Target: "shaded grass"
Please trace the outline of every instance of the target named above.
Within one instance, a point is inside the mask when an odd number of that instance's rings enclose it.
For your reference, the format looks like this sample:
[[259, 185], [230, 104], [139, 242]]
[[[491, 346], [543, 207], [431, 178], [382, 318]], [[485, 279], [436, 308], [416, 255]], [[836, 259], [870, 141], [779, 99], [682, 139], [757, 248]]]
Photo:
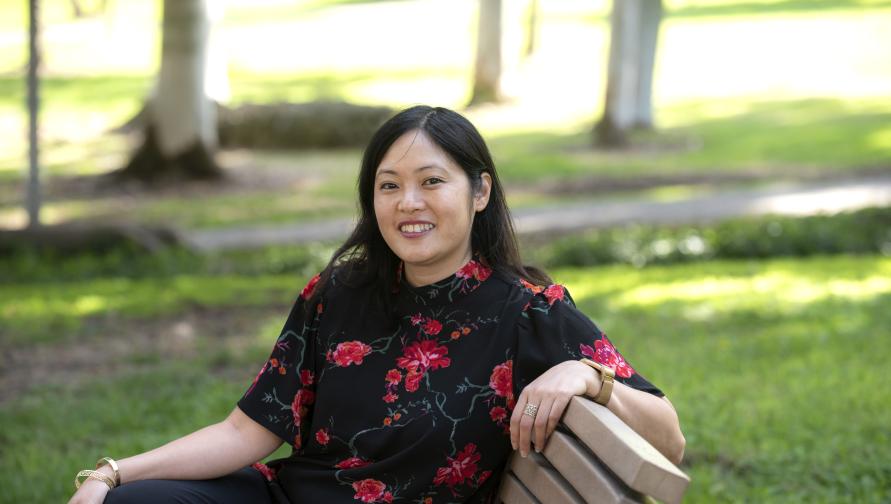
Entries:
[[[667, 392], [678, 409], [687, 440], [687, 469], [694, 479], [685, 502], [883, 502], [891, 493], [891, 454], [886, 450], [891, 432], [887, 426], [891, 391], [883, 384], [891, 342], [891, 259], [843, 257], [757, 262], [729, 261], [637, 269], [625, 266], [554, 270], [555, 279], [567, 284], [580, 308], [598, 322], [638, 370]], [[248, 351], [225, 360], [224, 366], [210, 358], [157, 363], [120, 372], [118, 376], [38, 388], [15, 403], [0, 405], [0, 441], [6, 449], [0, 454], [0, 494], [7, 502], [56, 502], [71, 494], [70, 476], [101, 454], [123, 456], [148, 449], [225, 417], [248, 384], [274, 337], [271, 333]], [[239, 291], [244, 281], [236, 276], [213, 284], [214, 289]], [[256, 289], [277, 292], [292, 279], [257, 282]], [[134, 283], [135, 289], [154, 289], [152, 279]], [[227, 295], [209, 297], [208, 303], [230, 303]], [[159, 315], [171, 313], [160, 303], [149, 301]], [[186, 304], [173, 311], [189, 311]]]

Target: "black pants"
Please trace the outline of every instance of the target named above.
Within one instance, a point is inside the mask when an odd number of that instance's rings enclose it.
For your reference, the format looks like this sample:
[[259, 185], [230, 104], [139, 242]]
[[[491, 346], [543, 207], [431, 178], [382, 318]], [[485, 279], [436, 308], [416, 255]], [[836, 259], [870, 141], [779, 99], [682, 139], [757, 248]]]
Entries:
[[107, 494], [104, 504], [162, 504], [166, 503], [185, 504], [270, 504], [272, 500], [264, 476], [258, 471], [249, 466], [221, 478], [209, 480], [145, 480], [128, 483], [114, 489]]

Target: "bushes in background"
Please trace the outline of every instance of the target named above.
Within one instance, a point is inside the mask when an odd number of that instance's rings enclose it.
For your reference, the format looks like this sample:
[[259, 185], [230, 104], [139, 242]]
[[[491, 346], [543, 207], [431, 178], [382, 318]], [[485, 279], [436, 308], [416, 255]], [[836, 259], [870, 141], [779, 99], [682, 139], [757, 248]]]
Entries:
[[585, 266], [610, 263], [626, 263], [639, 266], [721, 258], [761, 258], [783, 256], [805, 256], [823, 254], [880, 254], [891, 255], [891, 207], [866, 209], [847, 213], [806, 217], [789, 217], [771, 216], [733, 219], [714, 224], [672, 227], [641, 226], [637, 225], [593, 231], [560, 239], [541, 247], [526, 247], [532, 259], [547, 266]]

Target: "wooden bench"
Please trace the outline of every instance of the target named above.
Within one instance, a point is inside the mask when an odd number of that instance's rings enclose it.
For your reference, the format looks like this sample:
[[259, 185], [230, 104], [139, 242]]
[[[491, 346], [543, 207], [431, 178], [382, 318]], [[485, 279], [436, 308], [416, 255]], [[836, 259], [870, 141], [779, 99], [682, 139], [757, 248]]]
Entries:
[[606, 408], [586, 398], [576, 396], [570, 402], [559, 425], [540, 454], [531, 451], [526, 459], [516, 453], [512, 455], [503, 474], [497, 502], [508, 504], [585, 504], [646, 502], [653, 499], [670, 504], [675, 504], [681, 501], [690, 479], [651, 445]]

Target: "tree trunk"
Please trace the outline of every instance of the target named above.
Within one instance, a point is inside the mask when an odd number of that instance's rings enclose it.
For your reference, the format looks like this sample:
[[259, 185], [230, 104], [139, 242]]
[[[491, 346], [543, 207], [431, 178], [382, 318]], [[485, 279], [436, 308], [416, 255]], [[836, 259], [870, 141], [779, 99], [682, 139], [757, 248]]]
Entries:
[[655, 58], [659, 32], [663, 11], [662, 0], [647, 0], [642, 3], [639, 48], [639, 74], [636, 105], [632, 128], [652, 129], [653, 125], [652, 86], [655, 67]]
[[147, 119], [144, 141], [127, 166], [111, 175], [116, 179], [135, 179], [145, 182], [155, 182], [188, 179], [217, 179], [224, 175], [213, 157], [217, 147], [216, 114], [215, 106], [205, 93], [207, 42], [209, 29], [207, 0], [164, 0], [164, 6], [161, 66], [155, 92], [146, 105]]
[[634, 125], [652, 126], [652, 78], [659, 23], [661, 19], [661, 0], [614, 0], [611, 16], [611, 33], [608, 72], [604, 112], [594, 131], [596, 144], [606, 147], [622, 147], [628, 143], [628, 133]]
[[40, 60], [39, 33], [39, 17], [38, 0], [29, 0], [29, 59], [27, 79], [27, 102], [29, 118], [29, 176], [27, 194], [28, 228], [35, 228], [40, 226], [40, 213], [41, 201], [39, 171], [38, 114], [39, 110], [39, 91], [38, 72]]
[[527, 57], [531, 56], [535, 51], [537, 43], [536, 35], [539, 11], [538, 0], [531, 0], [531, 1], [528, 7], [527, 30], [526, 45], [524, 51], [524, 56]]
[[501, 27], [502, 9], [501, 0], [479, 0], [479, 13], [477, 43], [473, 92], [470, 105], [500, 101], [501, 97], [500, 86], [500, 80], [502, 68], [501, 53]]

